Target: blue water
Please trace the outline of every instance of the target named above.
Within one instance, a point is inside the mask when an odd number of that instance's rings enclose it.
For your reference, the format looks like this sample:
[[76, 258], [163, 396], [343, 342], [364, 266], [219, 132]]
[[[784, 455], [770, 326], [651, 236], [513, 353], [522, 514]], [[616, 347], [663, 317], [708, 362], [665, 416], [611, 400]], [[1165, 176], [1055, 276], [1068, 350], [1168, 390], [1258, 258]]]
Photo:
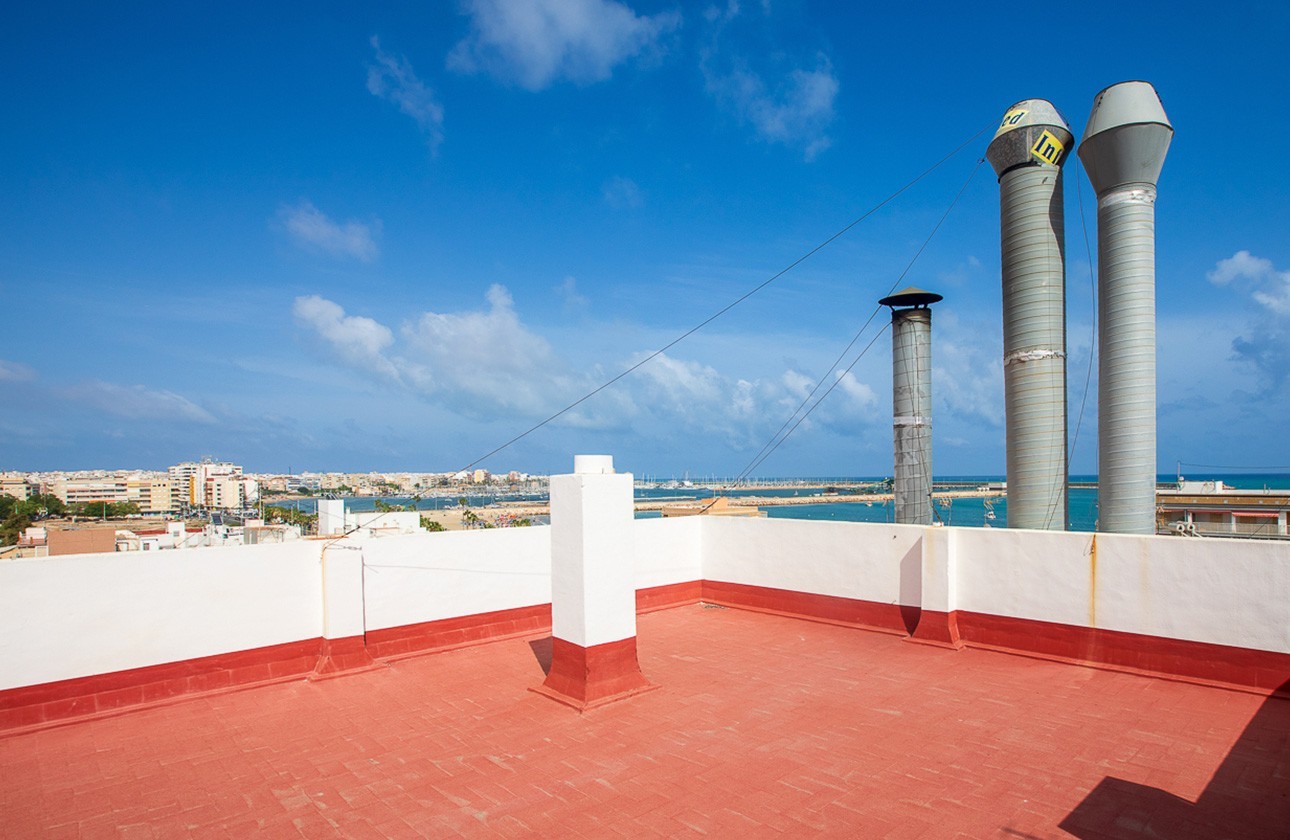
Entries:
[[[418, 510], [437, 510], [458, 508], [459, 495], [454, 495], [450, 498], [423, 498], [416, 500], [410, 496], [356, 497], [344, 497], [346, 512], [367, 512], [374, 511], [378, 500], [391, 505], [405, 507]], [[524, 501], [547, 502], [547, 494], [536, 493], [534, 494], [508, 494], [503, 497], [490, 494], [465, 494], [467, 506], [475, 508], [484, 507], [500, 501]], [[267, 499], [266, 504], [286, 508], [293, 508], [309, 514], [317, 513], [317, 499], [313, 497]]]
[[[876, 501], [871, 504], [848, 502], [829, 502], [822, 496], [820, 503], [764, 507], [769, 518], [782, 518], [855, 522], [890, 522], [893, 518], [893, 505], [889, 502]], [[1007, 527], [1007, 499], [962, 498], [938, 502], [935, 507], [936, 517], [946, 525], [973, 527]], [[1072, 487], [1069, 492], [1068, 530], [1094, 531], [1097, 523], [1097, 490], [1090, 487]], [[1187, 478], [1194, 480], [1220, 480], [1229, 486], [1243, 489], [1290, 488], [1290, 474], [1256, 474], [1188, 473]], [[713, 497], [713, 491], [703, 488], [639, 488], [634, 492], [637, 499], [690, 500]], [[786, 487], [770, 489], [739, 489], [726, 492], [731, 496], [752, 495], [774, 497], [810, 496], [820, 494], [818, 486], [812, 489]], [[512, 495], [466, 494], [467, 504], [472, 507], [483, 507], [499, 501], [548, 501], [545, 494]], [[417, 510], [455, 509], [459, 496], [447, 498], [423, 498], [414, 503]], [[290, 498], [272, 501], [274, 505], [297, 508], [307, 513], [316, 513], [316, 498]], [[373, 511], [376, 505], [375, 497], [349, 497], [344, 500], [348, 511]], [[945, 476], [937, 480], [980, 484], [1002, 481], [1003, 476]], [[812, 479], [812, 484], [879, 482], [881, 477]], [[394, 496], [380, 499], [391, 505], [411, 506], [414, 502], [413, 497]], [[1097, 478], [1091, 475], [1072, 475], [1072, 483], [1092, 483]], [[661, 514], [655, 510], [637, 513], [637, 518], [658, 518]], [[1161, 484], [1173, 483], [1177, 476], [1170, 474], [1157, 477]]]

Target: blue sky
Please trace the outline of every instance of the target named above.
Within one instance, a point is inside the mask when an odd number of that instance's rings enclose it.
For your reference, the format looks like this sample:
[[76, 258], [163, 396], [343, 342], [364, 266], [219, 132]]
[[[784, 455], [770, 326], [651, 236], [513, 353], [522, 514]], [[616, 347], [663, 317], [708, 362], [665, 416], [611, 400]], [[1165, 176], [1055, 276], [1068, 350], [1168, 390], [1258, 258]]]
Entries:
[[[456, 470], [632, 364], [768, 278], [1029, 96], [1052, 99], [1080, 136], [1095, 93], [1118, 80], [1147, 79], [1157, 86], [1177, 133], [1161, 178], [1158, 223], [1159, 463], [1290, 464], [1290, 210], [1280, 148], [1288, 130], [1283, 53], [1290, 15], [1282, 4], [1097, 3], [1017, 12], [1015, 4], [916, 3], [897, 9], [800, 2], [701, 4], [598, 0], [457, 3], [31, 4], [11, 11], [1, 32], [0, 291], [5, 316], [0, 355], [0, 469], [155, 468], [208, 453], [257, 470]], [[821, 376], [898, 277], [970, 174], [967, 191], [905, 280], [943, 293], [934, 332], [934, 463], [937, 474], [1000, 473], [1004, 465], [997, 183], [983, 156], [988, 132], [912, 189], [731, 313], [484, 465], [492, 470], [565, 471], [574, 452], [609, 452], [635, 473], [732, 475], [740, 472]], [[758, 471], [766, 476], [890, 473], [890, 340], [883, 335], [827, 400]], [[1074, 162], [1066, 180], [1071, 429], [1082, 397], [1093, 321], [1077, 182], [1096, 254], [1093, 196]], [[1096, 371], [1072, 462], [1076, 473], [1095, 469]]]

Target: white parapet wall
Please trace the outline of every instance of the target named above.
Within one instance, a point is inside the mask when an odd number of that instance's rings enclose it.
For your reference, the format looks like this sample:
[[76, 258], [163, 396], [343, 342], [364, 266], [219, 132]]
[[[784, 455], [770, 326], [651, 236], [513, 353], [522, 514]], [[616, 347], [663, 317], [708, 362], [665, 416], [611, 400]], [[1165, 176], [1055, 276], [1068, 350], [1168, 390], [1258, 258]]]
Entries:
[[1097, 631], [1108, 631], [1289, 654], [1290, 650], [1290, 542], [967, 528], [949, 528], [771, 519], [702, 518], [703, 578], [707, 581], [854, 599], [874, 604], [1022, 619]]
[[550, 528], [545, 526], [513, 528], [382, 537], [362, 541], [367, 630], [385, 629], [457, 617], [549, 603], [551, 596], [550, 571]]
[[[908, 581], [912, 564], [921, 563], [923, 535], [928, 529], [918, 525], [870, 524], [767, 518], [691, 517], [704, 523], [702, 569], [703, 579], [891, 604], [902, 602], [902, 567]], [[918, 605], [918, 595], [905, 583], [904, 602]]]
[[[1260, 688], [1290, 669], [1290, 542], [1231, 540], [695, 516], [634, 522], [632, 564], [638, 591], [701, 581], [703, 595], [736, 600], [738, 587], [756, 588], [746, 605], [790, 613], [820, 602], [820, 618], [878, 627], [931, 641], [955, 640], [957, 614], [969, 643], [1025, 649], [1026, 622], [1042, 622], [1044, 632], [1081, 635], [1079, 648], [1046, 642], [1054, 655], [1098, 661], [1095, 647], [1109, 641], [1120, 646], [1111, 664], [1133, 660], [1123, 653], [1136, 636], [1226, 647], [1202, 652], [1206, 665], [1231, 661], [1227, 647], [1274, 654], [1255, 661]], [[53, 557], [0, 563], [0, 691], [321, 639], [349, 638], [362, 648], [362, 633], [386, 633], [388, 639], [427, 623], [520, 610], [526, 622], [498, 632], [538, 632], [551, 596], [551, 528], [538, 527], [293, 542], [273, 545]], [[1212, 679], [1234, 683], [1243, 680], [1240, 661]], [[1167, 670], [1165, 658], [1143, 664], [1144, 670]], [[1022, 643], [996, 641], [1006, 631]], [[323, 550], [330, 564], [324, 590]], [[1176, 656], [1166, 644], [1158, 656]]]
[[[551, 547], [549, 526], [396, 536], [361, 541], [365, 570], [366, 630], [376, 630], [551, 603]], [[702, 574], [701, 523], [692, 517], [674, 520], [637, 520], [634, 524], [634, 562], [636, 588], [646, 588], [700, 580]]]
[[956, 528], [958, 608], [973, 612], [1275, 652], [1290, 651], [1290, 543], [1264, 540], [1241, 540]]
[[[335, 635], [345, 635], [550, 603], [550, 527], [536, 527], [428, 534], [155, 552], [122, 552], [0, 562], [0, 690], [184, 661]], [[696, 581], [701, 577], [700, 523], [693, 520], [636, 521], [635, 579], [641, 588]], [[354, 628], [328, 633], [321, 558], [324, 549], [339, 562], [359, 553], [364, 564], [361, 577], [332, 578], [331, 613], [360, 611]]]
[[321, 632], [319, 544], [304, 541], [274, 545], [60, 556], [0, 563], [0, 690], [185, 660], [320, 637]]
[[703, 521], [711, 517], [690, 517], [643, 519], [635, 521], [634, 548], [635, 586], [641, 589], [698, 581], [703, 578]]

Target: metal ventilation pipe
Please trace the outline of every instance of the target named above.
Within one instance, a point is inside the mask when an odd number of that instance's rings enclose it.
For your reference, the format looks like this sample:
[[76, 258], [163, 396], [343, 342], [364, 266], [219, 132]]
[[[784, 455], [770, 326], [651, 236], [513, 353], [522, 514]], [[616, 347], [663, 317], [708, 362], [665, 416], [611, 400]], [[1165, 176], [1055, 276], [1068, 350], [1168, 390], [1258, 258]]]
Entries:
[[1003, 354], [1006, 418], [1007, 525], [1011, 528], [1065, 530], [1068, 516], [1067, 493], [1067, 427], [1063, 184], [1061, 167], [1074, 141], [1068, 125], [1052, 104], [1042, 99], [1027, 99], [1010, 106], [986, 152], [1000, 182], [1003, 316]]
[[1154, 535], [1156, 466], [1156, 375], [1154, 213], [1157, 181], [1174, 131], [1155, 90], [1148, 82], [1130, 81], [1108, 87], [1097, 95], [1078, 154], [1098, 196], [1099, 322], [1099, 531]]
[[931, 428], [930, 304], [943, 300], [942, 296], [909, 286], [900, 292], [880, 300], [879, 305], [892, 307], [893, 376], [894, 496], [895, 522], [902, 524], [932, 525], [932, 501]]

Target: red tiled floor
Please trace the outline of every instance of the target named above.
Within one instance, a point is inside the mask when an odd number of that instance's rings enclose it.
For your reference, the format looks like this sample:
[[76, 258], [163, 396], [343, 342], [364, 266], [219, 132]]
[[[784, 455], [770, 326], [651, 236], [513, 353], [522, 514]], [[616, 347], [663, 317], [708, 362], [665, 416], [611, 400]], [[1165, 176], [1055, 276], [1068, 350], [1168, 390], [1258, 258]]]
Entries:
[[896, 637], [766, 615], [692, 606], [640, 616], [639, 654], [644, 673], [663, 689], [582, 715], [526, 689], [542, 682], [540, 646], [514, 640], [397, 662], [385, 669], [328, 681], [286, 683], [0, 739], [0, 817], [5, 837], [404, 837], [833, 836], [871, 838], [1286, 838], [1290, 836], [1290, 702], [980, 651], [950, 651], [905, 643]]

